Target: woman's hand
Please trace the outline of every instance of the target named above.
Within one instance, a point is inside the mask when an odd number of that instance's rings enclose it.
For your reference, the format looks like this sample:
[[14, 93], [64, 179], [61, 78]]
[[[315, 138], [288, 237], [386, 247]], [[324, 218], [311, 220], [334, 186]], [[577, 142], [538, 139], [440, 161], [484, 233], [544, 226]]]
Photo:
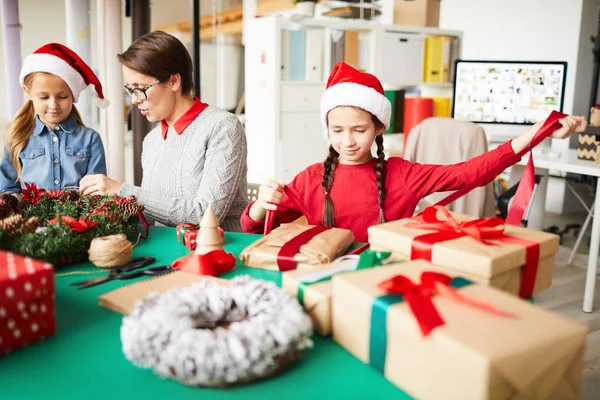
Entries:
[[87, 175], [83, 177], [79, 184], [80, 188], [80, 193], [84, 195], [98, 194], [99, 195], [109, 195], [118, 194], [123, 183], [112, 179], [104, 175], [100, 174], [96, 174], [94, 175]]
[[265, 218], [266, 210], [277, 210], [277, 204], [280, 204], [283, 194], [283, 189], [285, 184], [271, 180], [267, 180], [264, 184], [260, 186], [257, 199], [250, 209], [249, 214], [252, 219], [256, 221], [259, 221]]

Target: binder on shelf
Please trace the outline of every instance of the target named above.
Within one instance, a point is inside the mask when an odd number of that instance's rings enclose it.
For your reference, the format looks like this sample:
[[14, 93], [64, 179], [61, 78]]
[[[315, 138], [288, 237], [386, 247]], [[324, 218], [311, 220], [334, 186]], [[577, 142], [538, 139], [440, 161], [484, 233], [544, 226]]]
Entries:
[[359, 59], [359, 31], [351, 31], [349, 30], [345, 32], [344, 53], [344, 61], [353, 67], [358, 69]]
[[335, 30], [331, 32], [331, 63], [332, 67], [339, 62], [345, 61], [344, 60], [345, 36], [344, 31], [339, 30]]
[[306, 31], [294, 30], [289, 32], [289, 81], [304, 81], [306, 78], [305, 66], [306, 68]]
[[427, 83], [440, 83], [449, 81], [450, 67], [451, 38], [446, 36], [429, 37], [425, 39], [425, 47], [424, 68], [423, 81]]
[[306, 51], [305, 58], [306, 64], [305, 68], [306, 80], [313, 82], [319, 82], [323, 80], [323, 67], [324, 59], [323, 61], [324, 41], [324, 33], [322, 29], [307, 29], [306, 34]]
[[282, 41], [281, 46], [281, 80], [286, 81], [290, 79], [290, 32], [283, 29], [281, 37]]
[[391, 103], [392, 107], [392, 111], [390, 121], [390, 127], [383, 133], [388, 134], [397, 133], [401, 133], [403, 129], [404, 101], [404, 90], [400, 89], [384, 89], [385, 95]]

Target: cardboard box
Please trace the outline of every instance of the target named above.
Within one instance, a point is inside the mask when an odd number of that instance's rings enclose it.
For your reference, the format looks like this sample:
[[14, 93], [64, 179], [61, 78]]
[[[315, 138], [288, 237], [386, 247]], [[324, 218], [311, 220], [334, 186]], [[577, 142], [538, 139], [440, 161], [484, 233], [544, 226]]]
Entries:
[[439, 27], [440, 4], [440, 0], [395, 0], [394, 5], [394, 24], [399, 25], [425, 26], [434, 27]]
[[[424, 260], [363, 270], [354, 273], [336, 275], [333, 279], [333, 339], [359, 359], [381, 371], [388, 380], [417, 399], [459, 399], [463, 400], [506, 399], [578, 399], [581, 386], [587, 329], [585, 325], [535, 306], [530, 303], [485, 285], [469, 284], [457, 290], [460, 294], [492, 305], [513, 316], [508, 317], [484, 311], [439, 295], [432, 296], [431, 301], [444, 323], [424, 336], [410, 306], [397, 295], [390, 295], [378, 287], [379, 283], [400, 274], [418, 284], [423, 271], [442, 271]], [[386, 308], [379, 308], [378, 304], [391, 304]]]
[[[428, 261], [478, 283], [486, 284], [516, 295], [520, 293], [523, 269], [526, 262], [528, 251], [524, 245], [511, 244], [499, 242], [497, 237], [490, 237], [488, 241], [496, 245], [483, 244], [468, 236], [463, 236], [456, 239], [436, 242], [432, 247], [431, 257]], [[368, 231], [371, 249], [381, 251], [391, 251], [396, 259], [410, 260], [416, 238], [435, 232], [434, 230], [407, 228], [406, 225], [416, 222], [413, 218], [409, 218], [370, 227]], [[559, 247], [559, 237], [553, 234], [514, 226], [505, 225], [503, 235], [531, 243], [539, 243], [539, 255], [535, 258], [538, 262], [533, 291], [527, 297], [547, 289], [551, 286], [554, 267], [554, 259]], [[471, 221], [476, 218], [458, 214], [450, 213], [458, 222]]]

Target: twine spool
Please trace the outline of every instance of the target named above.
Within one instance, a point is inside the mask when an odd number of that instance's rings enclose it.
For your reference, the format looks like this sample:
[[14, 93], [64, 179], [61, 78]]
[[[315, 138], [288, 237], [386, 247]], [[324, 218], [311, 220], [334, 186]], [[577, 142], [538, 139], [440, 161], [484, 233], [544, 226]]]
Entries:
[[117, 234], [108, 236], [96, 238], [92, 240], [88, 253], [89, 253], [89, 260], [95, 265], [102, 268], [110, 268], [124, 265], [130, 262], [132, 257], [132, 252], [133, 246], [124, 234]]

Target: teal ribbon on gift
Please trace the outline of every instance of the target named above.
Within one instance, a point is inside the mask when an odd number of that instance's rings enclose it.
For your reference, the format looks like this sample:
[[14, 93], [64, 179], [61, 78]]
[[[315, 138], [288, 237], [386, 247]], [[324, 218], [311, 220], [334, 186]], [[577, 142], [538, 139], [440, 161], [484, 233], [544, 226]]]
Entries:
[[[388, 294], [376, 298], [373, 302], [372, 306], [370, 330], [369, 349], [369, 361], [370, 365], [383, 374], [385, 363], [387, 347], [387, 312], [390, 306], [400, 303], [404, 301], [404, 296], [395, 294]], [[450, 286], [457, 289], [464, 287], [472, 283], [464, 278], [456, 277], [450, 282]]]
[[[383, 265], [384, 261], [390, 257], [391, 253], [389, 252], [382, 252], [372, 251], [368, 249], [359, 255], [359, 260], [355, 271]], [[331, 280], [333, 276], [328, 276], [317, 281], [311, 282], [300, 282], [298, 286], [297, 298], [300, 304], [304, 307], [304, 299], [305, 289], [310, 285]]]

